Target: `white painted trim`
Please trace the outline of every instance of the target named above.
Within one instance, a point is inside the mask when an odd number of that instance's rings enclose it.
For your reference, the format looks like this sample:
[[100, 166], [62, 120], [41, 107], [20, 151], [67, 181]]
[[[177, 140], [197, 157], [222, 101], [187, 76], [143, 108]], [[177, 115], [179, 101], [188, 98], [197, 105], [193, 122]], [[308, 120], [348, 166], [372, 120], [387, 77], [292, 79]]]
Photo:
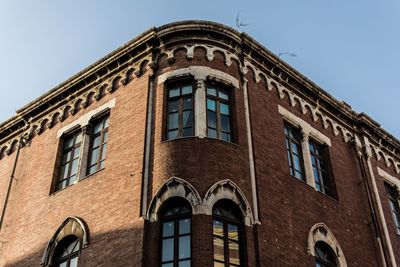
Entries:
[[330, 138], [329, 138], [313, 127], [308, 123], [302, 119], [298, 117], [280, 105], [278, 105], [278, 112], [288, 121], [296, 126], [298, 126], [302, 129], [303, 133], [308, 135], [320, 142], [331, 147], [331, 142]]
[[244, 104], [246, 127], [248, 146], [248, 151], [250, 171], [251, 186], [254, 216], [254, 222], [258, 224], [260, 224], [258, 212], [258, 201], [256, 184], [255, 165], [253, 153], [253, 145], [251, 127], [250, 114], [249, 107], [248, 90], [247, 81], [245, 80], [243, 84]]
[[167, 80], [171, 78], [175, 78], [182, 77], [188, 75], [192, 75], [195, 80], [206, 80], [207, 78], [212, 79], [220, 80], [224, 83], [234, 86], [235, 88], [239, 88], [239, 80], [234, 77], [226, 73], [209, 67], [199, 66], [191, 66], [191, 67], [174, 70], [163, 74], [158, 77], [158, 84], [162, 84]]
[[400, 188], [400, 179], [397, 178], [389, 174], [385, 171], [379, 167], [377, 167], [379, 175], [384, 178], [384, 180], [393, 186], [396, 186], [399, 190]]
[[114, 107], [116, 102], [116, 99], [114, 98], [101, 106], [91, 111], [84, 114], [76, 120], [58, 130], [57, 134], [57, 138], [59, 138], [65, 133], [69, 131], [78, 126], [82, 127], [88, 125], [91, 119], [97, 115], [101, 114], [103, 112], [108, 109], [110, 109]]

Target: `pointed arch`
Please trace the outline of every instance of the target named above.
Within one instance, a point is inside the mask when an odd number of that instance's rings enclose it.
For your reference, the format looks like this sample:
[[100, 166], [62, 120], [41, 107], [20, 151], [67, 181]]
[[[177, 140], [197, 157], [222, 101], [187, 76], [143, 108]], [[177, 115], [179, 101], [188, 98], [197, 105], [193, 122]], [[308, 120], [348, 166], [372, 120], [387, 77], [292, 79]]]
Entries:
[[223, 199], [227, 199], [232, 201], [238, 205], [243, 214], [245, 223], [248, 227], [254, 223], [253, 211], [252, 213], [251, 207], [249, 203], [241, 189], [233, 182], [229, 179], [225, 179], [216, 183], [209, 189], [205, 195], [203, 202], [206, 207], [206, 215], [212, 215], [213, 207], [216, 202]]
[[67, 218], [55, 232], [50, 240], [47, 245], [42, 258], [42, 266], [51, 266], [52, 262], [52, 258], [56, 248], [59, 243], [63, 239], [68, 236], [76, 236], [80, 243], [80, 248], [86, 248], [89, 243], [89, 231], [86, 223], [80, 218], [71, 216]]
[[315, 257], [315, 246], [317, 242], [323, 242], [330, 246], [334, 252], [337, 258], [337, 262], [339, 267], [348, 267], [342, 250], [337, 240], [330, 229], [323, 223], [319, 223], [314, 225], [311, 229], [309, 233], [308, 240], [307, 252]]
[[170, 198], [175, 197], [181, 197], [185, 199], [189, 202], [192, 207], [193, 214], [196, 214], [198, 208], [201, 203], [201, 198], [199, 194], [195, 188], [188, 182], [183, 179], [176, 177], [172, 177], [163, 184], [159, 189], [153, 198], [149, 206], [147, 214], [147, 219], [151, 221], [156, 221], [158, 218], [158, 211], [160, 207], [164, 202]]

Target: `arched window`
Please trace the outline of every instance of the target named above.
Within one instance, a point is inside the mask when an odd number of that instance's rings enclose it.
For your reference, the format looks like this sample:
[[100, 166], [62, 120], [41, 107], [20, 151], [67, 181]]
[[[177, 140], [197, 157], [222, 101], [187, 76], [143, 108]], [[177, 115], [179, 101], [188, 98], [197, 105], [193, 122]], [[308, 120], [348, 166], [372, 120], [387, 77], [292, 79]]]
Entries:
[[337, 261], [336, 256], [334, 252], [330, 246], [324, 242], [318, 241], [315, 245], [315, 249], [316, 267], [337, 267]]
[[182, 198], [176, 197], [166, 201], [161, 208], [159, 214], [161, 229], [161, 258], [160, 263], [161, 267], [191, 267], [191, 218], [192, 210], [190, 204]]
[[242, 238], [241, 234], [243, 227], [243, 216], [238, 206], [234, 202], [227, 200], [220, 200], [213, 206], [213, 232], [214, 254], [214, 267], [222, 267], [243, 266], [240, 246]]
[[80, 247], [80, 243], [78, 237], [77, 237], [73, 235], [69, 235], [62, 239], [58, 244], [55, 250], [54, 255], [52, 261], [53, 262], [52, 266], [57, 267], [77, 267]]

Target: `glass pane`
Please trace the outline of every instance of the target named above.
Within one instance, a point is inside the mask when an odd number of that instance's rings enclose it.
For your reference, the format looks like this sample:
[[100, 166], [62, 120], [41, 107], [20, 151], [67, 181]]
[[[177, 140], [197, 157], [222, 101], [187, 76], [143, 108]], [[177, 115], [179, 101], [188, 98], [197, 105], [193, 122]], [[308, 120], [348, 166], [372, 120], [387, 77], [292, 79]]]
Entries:
[[64, 148], [71, 148], [73, 146], [74, 142], [74, 137], [70, 137], [64, 140]]
[[292, 152], [298, 155], [299, 155], [299, 146], [295, 143], [291, 143], [292, 147]]
[[61, 179], [63, 179], [67, 178], [68, 174], [68, 172], [69, 164], [62, 166], [61, 173]]
[[109, 118], [108, 116], [105, 120], [104, 124], [104, 128], [108, 128], [109, 124]]
[[235, 242], [229, 241], [229, 255], [230, 261], [229, 259], [230, 264], [232, 264], [239, 265], [240, 263], [239, 244], [236, 242]]
[[103, 128], [103, 123], [102, 121], [97, 123], [96, 123], [93, 128], [93, 133], [95, 134], [100, 132]]
[[224, 243], [223, 239], [216, 237], [214, 237], [214, 260], [222, 261], [223, 263], [224, 259]]
[[300, 171], [301, 173], [302, 169], [300, 156], [299, 158], [297, 155], [293, 155], [293, 158], [295, 170]]
[[74, 183], [77, 179], [77, 177], [78, 176], [74, 175], [70, 177], [69, 182], [70, 185]]
[[67, 153], [63, 155], [62, 163], [64, 163], [68, 161], [70, 161], [71, 153], [71, 151], [67, 152]]
[[212, 88], [207, 88], [207, 94], [210, 95], [217, 96], [217, 94], [216, 89]]
[[104, 160], [100, 162], [100, 169], [103, 169], [105, 165], [105, 161]]
[[90, 158], [90, 164], [89, 164], [90, 166], [96, 163], [98, 159], [99, 149], [100, 148], [95, 148], [97, 149], [92, 150]]
[[165, 263], [167, 264], [162, 264], [162, 267], [173, 267], [173, 263]]
[[191, 265], [191, 261], [189, 260], [185, 260], [187, 261], [183, 261], [179, 262], [179, 267], [190, 267]]
[[67, 262], [62, 262], [64, 263], [61, 263], [57, 266], [62, 267], [67, 267]]
[[184, 236], [179, 238], [179, 259], [183, 259], [190, 258], [191, 256], [191, 240], [190, 242], [191, 237], [189, 236]]
[[181, 95], [180, 94], [180, 88], [172, 88], [174, 89], [170, 89], [169, 92], [169, 97], [173, 97]]
[[218, 96], [223, 99], [228, 100], [229, 100], [229, 94], [228, 96], [227, 92], [223, 91], [219, 90], [221, 91], [218, 91]]
[[99, 135], [100, 136], [96, 136], [93, 141], [93, 146], [94, 148], [100, 146], [101, 140], [101, 136]]
[[177, 100], [173, 101], [169, 101], [168, 104], [168, 111], [169, 113], [174, 112], [178, 112], [179, 105], [179, 101]]
[[95, 165], [89, 168], [89, 174], [91, 174], [97, 171], [97, 165]]
[[191, 109], [193, 108], [193, 104], [192, 97], [186, 97], [188, 98], [184, 98], [183, 101], [183, 108], [184, 110]]
[[171, 140], [169, 139], [173, 139], [177, 138], [178, 134], [178, 130], [173, 130], [175, 131], [169, 131], [168, 134], [168, 139]]
[[193, 136], [193, 128], [189, 127], [191, 128], [186, 128], [182, 130], [182, 136]]
[[187, 234], [191, 232], [191, 226], [190, 219], [184, 219], [179, 221], [179, 233], [180, 235]]
[[231, 135], [226, 133], [222, 133], [222, 137], [221, 135], [222, 140], [230, 142], [231, 140]]
[[213, 220], [213, 235], [219, 236], [223, 237], [223, 224], [222, 222], [217, 220]]
[[229, 105], [222, 103], [220, 105], [220, 113], [224, 115], [229, 115]]
[[238, 231], [238, 226], [230, 224], [228, 224], [228, 235], [229, 239], [230, 239], [238, 241], [239, 240]]
[[77, 267], [78, 265], [78, 257], [74, 257], [76, 258], [71, 259], [70, 263], [70, 267]]
[[169, 237], [174, 235], [174, 222], [172, 221], [168, 222], [163, 223], [163, 231], [162, 236], [165, 237]]
[[207, 109], [214, 111], [216, 111], [216, 102], [214, 100], [208, 99], [207, 100]]
[[214, 262], [214, 267], [225, 267], [224, 263], [216, 262]]
[[221, 116], [221, 130], [226, 132], [230, 132], [230, 118], [228, 116], [222, 115]]
[[83, 134], [79, 133], [75, 136], [75, 144], [77, 144], [81, 142], [82, 140], [82, 135]]
[[172, 238], [167, 239], [163, 240], [162, 245], [162, 262], [169, 261], [173, 260], [174, 250], [174, 239]]
[[72, 161], [71, 171], [71, 175], [75, 175], [77, 173], [78, 169], [78, 159], [76, 159]]
[[78, 158], [80, 155], [80, 147], [76, 147], [74, 150], [74, 154], [73, 158]]
[[58, 190], [62, 189], [66, 187], [66, 180], [62, 181], [62, 182], [57, 184], [57, 190]]
[[182, 120], [183, 126], [184, 128], [192, 126], [192, 121], [193, 119], [192, 112], [191, 110], [189, 111], [184, 111], [183, 114], [183, 122]]
[[188, 86], [184, 86], [182, 89], [182, 95], [191, 94], [193, 90], [191, 85], [186, 85]]
[[106, 142], [107, 142], [108, 138], [108, 131], [104, 133], [103, 143]]
[[168, 129], [177, 129], [179, 124], [179, 114], [177, 113], [173, 113], [175, 114], [169, 114], [168, 119]]
[[217, 138], [217, 131], [213, 129], [208, 128], [208, 137], [213, 138]]
[[217, 128], [216, 119], [216, 113], [211, 111], [207, 111], [207, 118], [208, 122], [207, 124], [208, 126], [213, 128]]

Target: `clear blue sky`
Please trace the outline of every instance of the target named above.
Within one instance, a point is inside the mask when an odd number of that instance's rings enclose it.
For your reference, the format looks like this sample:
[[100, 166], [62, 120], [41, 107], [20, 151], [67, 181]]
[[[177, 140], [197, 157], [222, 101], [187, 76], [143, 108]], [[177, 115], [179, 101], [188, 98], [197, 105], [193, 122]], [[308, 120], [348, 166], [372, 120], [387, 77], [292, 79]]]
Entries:
[[193, 1], [165, 0], [140, 1], [126, 0], [0, 0], [0, 74], [1, 80], [0, 121], [6, 120], [19, 108], [65, 80], [74, 74], [149, 28], [174, 21], [188, 19], [200, 19], [216, 21], [231, 26], [235, 26], [235, 16], [240, 10], [242, 21], [250, 24], [242, 29], [252, 36], [274, 53], [285, 52], [296, 53], [297, 57], [284, 56], [287, 62], [337, 98], [345, 100], [358, 112], [364, 111], [379, 122], [383, 128], [400, 138], [399, 110], [400, 90], [399, 86], [400, 70], [400, 0], [262, 0], [258, 1], [216, 0]]

